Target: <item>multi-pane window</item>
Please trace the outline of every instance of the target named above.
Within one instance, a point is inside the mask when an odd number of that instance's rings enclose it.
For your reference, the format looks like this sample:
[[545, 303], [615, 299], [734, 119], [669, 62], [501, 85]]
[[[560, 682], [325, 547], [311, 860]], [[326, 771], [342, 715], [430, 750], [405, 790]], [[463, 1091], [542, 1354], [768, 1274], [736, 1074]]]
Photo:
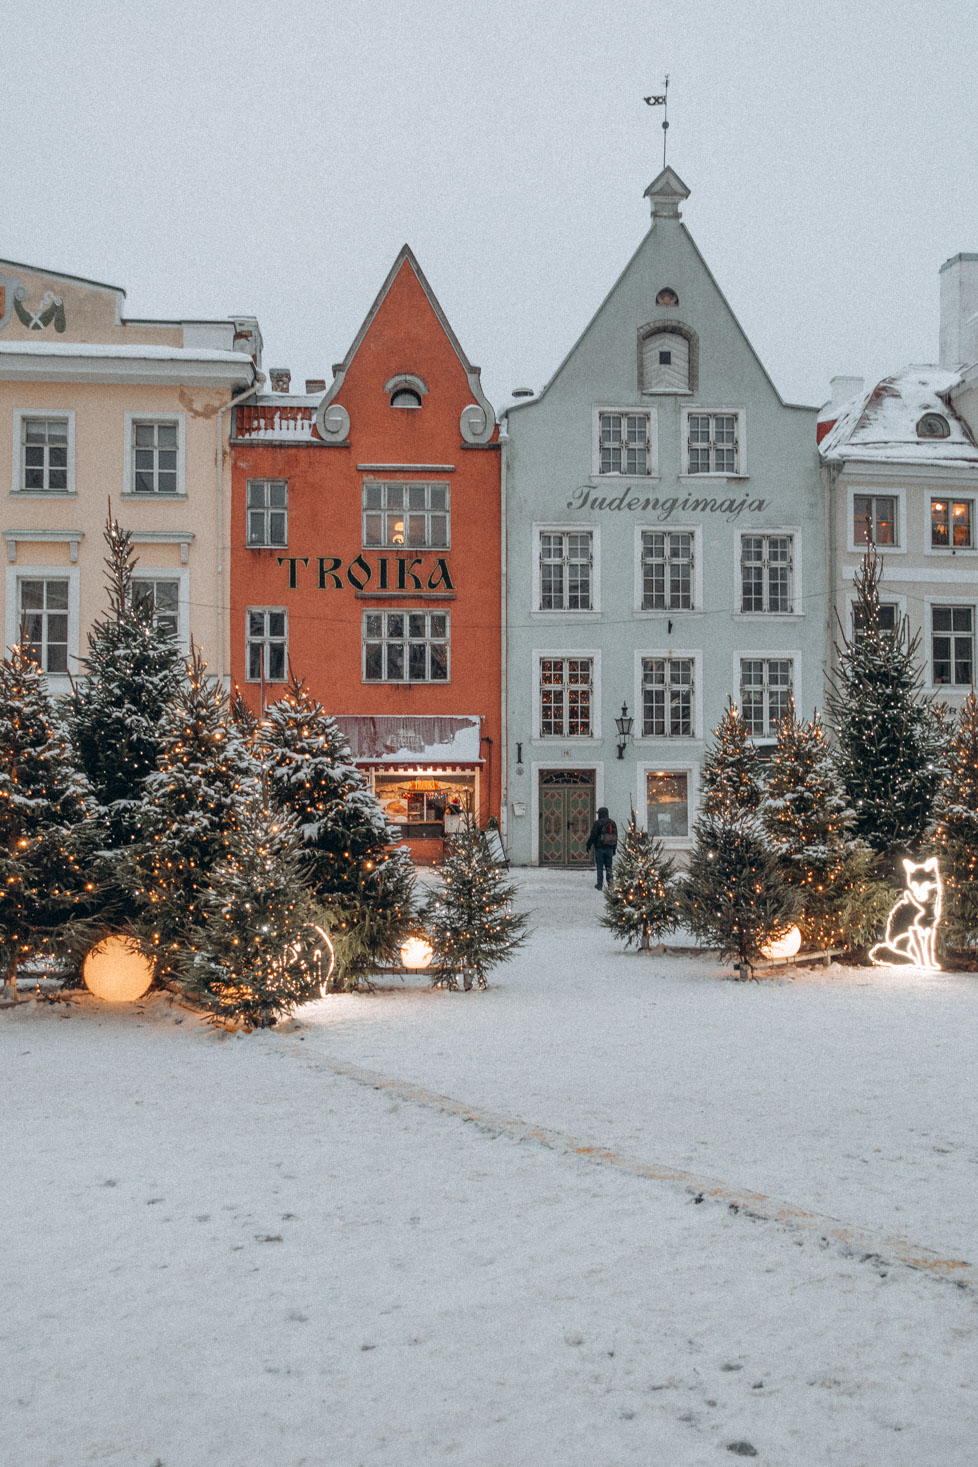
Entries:
[[687, 468], [689, 474], [736, 474], [739, 470], [738, 418], [736, 414], [721, 414], [689, 413], [688, 418]]
[[684, 772], [655, 771], [647, 773], [647, 830], [650, 835], [661, 838], [686, 837], [689, 833], [688, 798], [688, 775]]
[[133, 602], [147, 608], [152, 617], [154, 624], [176, 638], [179, 630], [179, 583], [178, 579], [136, 577], [133, 582]]
[[792, 695], [792, 664], [790, 659], [744, 658], [740, 662], [741, 712], [748, 730], [755, 737], [772, 737], [776, 735], [776, 723], [789, 712]]
[[24, 416], [21, 421], [22, 447], [22, 461], [21, 488], [25, 491], [54, 493], [67, 492], [69, 487], [68, 478], [69, 428], [67, 418], [36, 418]]
[[744, 535], [741, 540], [741, 556], [742, 612], [789, 613], [793, 612], [793, 590], [792, 535]]
[[171, 421], [133, 421], [132, 426], [132, 491], [138, 494], [172, 495], [178, 491], [178, 424]]
[[566, 737], [575, 736], [590, 737], [592, 729], [591, 716], [593, 685], [593, 663], [591, 658], [543, 658], [540, 665], [540, 683], [541, 705], [540, 733], [544, 736]]
[[[884, 635], [893, 636], [897, 630], [899, 622], [899, 607], [897, 602], [879, 602], [877, 623], [879, 632]], [[866, 633], [867, 619], [864, 611], [858, 604], [853, 606], [853, 623], [854, 639], [858, 642]]]
[[280, 682], [285, 680], [287, 659], [287, 612], [281, 608], [249, 608], [247, 612], [247, 680], [251, 682]]
[[287, 521], [288, 487], [286, 480], [249, 480], [247, 484], [247, 546], [262, 546], [283, 547], [287, 545]]
[[47, 673], [63, 674], [68, 672], [68, 580], [59, 578], [24, 578], [19, 581], [19, 617], [20, 635], [42, 670]]
[[367, 481], [363, 484], [363, 546], [401, 547], [442, 549], [449, 547], [449, 486], [443, 483]]
[[931, 499], [931, 547], [972, 548], [974, 544], [973, 533], [973, 501], [969, 499], [955, 500]]
[[599, 474], [632, 475], [649, 475], [651, 471], [650, 417], [648, 413], [601, 412], [598, 416], [598, 470]]
[[858, 545], [871, 543], [878, 546], [892, 546], [897, 544], [896, 521], [897, 500], [893, 495], [866, 495], [856, 494], [853, 499], [853, 543]]
[[449, 675], [449, 615], [440, 611], [372, 611], [363, 613], [364, 680], [368, 682], [447, 682]]
[[974, 673], [974, 610], [972, 606], [945, 606], [932, 606], [932, 641], [933, 683], [962, 687], [971, 687]]
[[540, 532], [540, 610], [592, 610], [592, 596], [593, 537], [591, 531], [571, 531], [567, 532]]
[[642, 608], [648, 610], [672, 610], [691, 609], [693, 605], [692, 575], [693, 569], [693, 533], [686, 531], [651, 531], [642, 533]]
[[643, 689], [642, 734], [646, 737], [688, 737], [693, 735], [693, 659], [684, 657], [652, 657], [643, 659], [642, 666]]

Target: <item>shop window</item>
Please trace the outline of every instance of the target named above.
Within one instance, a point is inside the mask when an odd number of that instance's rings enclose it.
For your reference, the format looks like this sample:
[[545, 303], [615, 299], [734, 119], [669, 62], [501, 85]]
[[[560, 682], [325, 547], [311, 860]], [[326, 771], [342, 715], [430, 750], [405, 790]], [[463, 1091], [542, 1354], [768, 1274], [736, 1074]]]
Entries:
[[647, 831], [652, 836], [665, 839], [686, 837], [689, 833], [688, 776], [686, 772], [653, 771], [646, 774], [647, 799]]

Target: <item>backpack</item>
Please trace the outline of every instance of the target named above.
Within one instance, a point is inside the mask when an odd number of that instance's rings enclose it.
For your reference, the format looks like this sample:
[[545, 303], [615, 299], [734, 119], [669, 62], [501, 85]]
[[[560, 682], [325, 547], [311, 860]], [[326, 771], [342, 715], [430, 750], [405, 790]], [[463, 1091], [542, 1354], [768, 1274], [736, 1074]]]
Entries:
[[616, 823], [610, 818], [603, 822], [599, 831], [597, 845], [604, 847], [616, 846], [618, 840]]

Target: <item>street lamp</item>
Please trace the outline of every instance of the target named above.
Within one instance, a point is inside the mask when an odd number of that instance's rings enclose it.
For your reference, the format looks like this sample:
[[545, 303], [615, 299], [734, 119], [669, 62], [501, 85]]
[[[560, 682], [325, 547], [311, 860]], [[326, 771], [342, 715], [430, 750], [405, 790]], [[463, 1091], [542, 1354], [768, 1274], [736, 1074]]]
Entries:
[[621, 715], [614, 720], [618, 735], [617, 752], [619, 759], [623, 759], [627, 740], [631, 735], [633, 720], [628, 714], [627, 703], [623, 702]]

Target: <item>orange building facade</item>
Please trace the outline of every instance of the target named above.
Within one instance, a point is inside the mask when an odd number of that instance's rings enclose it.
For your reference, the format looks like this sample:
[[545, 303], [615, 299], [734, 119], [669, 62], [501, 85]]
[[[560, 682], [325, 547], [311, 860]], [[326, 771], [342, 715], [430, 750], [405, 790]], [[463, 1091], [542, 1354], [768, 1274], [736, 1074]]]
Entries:
[[337, 720], [387, 814], [422, 863], [440, 860], [444, 837], [467, 812], [483, 827], [499, 817], [501, 741], [501, 483], [498, 435], [493, 410], [411, 251], [404, 246], [330, 387], [308, 382], [306, 395], [289, 394], [286, 374], [271, 373], [274, 390], [237, 407], [233, 433], [230, 602], [232, 682], [255, 711], [279, 697], [290, 672], [298, 676]]

